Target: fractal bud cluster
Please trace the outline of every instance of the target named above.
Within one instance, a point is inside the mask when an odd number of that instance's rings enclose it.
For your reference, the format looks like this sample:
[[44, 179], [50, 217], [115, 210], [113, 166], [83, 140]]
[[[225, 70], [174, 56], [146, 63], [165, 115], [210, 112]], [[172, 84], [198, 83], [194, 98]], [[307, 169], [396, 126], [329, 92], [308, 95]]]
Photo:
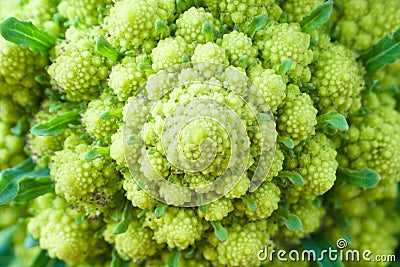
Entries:
[[[389, 266], [399, 257], [400, 215], [399, 183], [400, 179], [400, 30], [400, 1], [360, 0], [105, 0], [0, 0], [0, 266], [98, 266], [167, 267], [352, 266]], [[328, 247], [341, 251], [371, 251], [371, 260], [377, 255], [393, 255], [386, 261], [311, 259], [270, 260], [258, 256], [267, 251], [312, 251], [319, 253]]]

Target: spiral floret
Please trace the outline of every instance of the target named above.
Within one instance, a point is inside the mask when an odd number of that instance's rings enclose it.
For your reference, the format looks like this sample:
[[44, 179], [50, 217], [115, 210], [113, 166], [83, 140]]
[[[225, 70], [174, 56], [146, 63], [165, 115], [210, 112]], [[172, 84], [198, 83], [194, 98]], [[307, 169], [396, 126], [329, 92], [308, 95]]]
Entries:
[[229, 63], [228, 58], [226, 55], [225, 49], [221, 47], [216, 44], [210, 42], [206, 44], [200, 44], [196, 46], [192, 59], [193, 62], [203, 62], [219, 64], [228, 65]]
[[188, 46], [185, 41], [181, 36], [178, 36], [174, 38], [167, 38], [160, 41], [157, 45], [152, 51], [152, 68], [156, 71], [163, 69], [166, 69], [175, 65], [182, 63], [183, 57], [188, 56], [189, 54], [189, 50]]
[[318, 5], [323, 3], [325, 1], [323, 0], [301, 0], [303, 1], [295, 0], [286, 0], [281, 4], [283, 11], [287, 13], [291, 16], [292, 16], [294, 21], [299, 22], [303, 19], [304, 16], [308, 14], [315, 9]]
[[249, 66], [255, 62], [258, 53], [256, 48], [252, 44], [252, 40], [248, 36], [241, 32], [234, 31], [227, 34], [224, 34], [222, 40], [221, 47], [225, 49], [231, 64], [238, 67], [241, 66], [240, 58], [244, 56], [248, 57], [247, 63]]
[[11, 131], [12, 126], [9, 124], [0, 120], [0, 170], [6, 169], [12, 167], [16, 165], [24, 160], [26, 156], [23, 150], [25, 143], [24, 137], [14, 135]]
[[106, 9], [108, 5], [113, 2], [110, 0], [100, 0], [102, 1], [94, 0], [79, 1], [75, 0], [63, 0], [57, 7], [60, 14], [64, 17], [71, 23], [76, 22], [74, 21], [79, 20], [87, 24], [88, 26], [99, 23], [99, 9]]

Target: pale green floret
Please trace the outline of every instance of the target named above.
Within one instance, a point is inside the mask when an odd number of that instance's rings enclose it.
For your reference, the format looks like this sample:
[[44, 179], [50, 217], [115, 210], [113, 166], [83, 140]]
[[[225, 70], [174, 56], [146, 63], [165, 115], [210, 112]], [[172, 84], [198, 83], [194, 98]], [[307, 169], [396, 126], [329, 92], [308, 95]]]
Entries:
[[33, 52], [26, 47], [20, 46], [7, 41], [0, 36], [0, 96], [10, 96], [13, 101], [24, 107], [28, 108], [37, 106], [40, 98], [41, 91], [35, 79], [36, 76], [44, 73], [43, 69], [49, 61], [44, 57], [39, 54], [41, 53]]
[[300, 92], [298, 87], [294, 85], [289, 85], [287, 88], [287, 96], [282, 107], [278, 109], [277, 113], [278, 115], [277, 128], [279, 133], [281, 137], [287, 137], [291, 138], [296, 141], [301, 141], [306, 139], [311, 136], [315, 133], [315, 127], [317, 123], [316, 117], [318, 110], [313, 106], [313, 102], [308, 94]]
[[317, 133], [317, 134], [294, 148], [295, 156], [291, 156], [285, 157], [285, 161], [284, 163], [285, 169], [299, 173], [304, 178], [304, 185], [300, 186], [291, 184], [286, 188], [285, 195], [289, 201], [293, 201], [296, 202], [298, 198], [313, 199], [326, 193], [330, 189], [331, 189], [336, 179], [336, 170], [338, 166], [338, 162], [336, 160], [337, 153], [332, 141], [322, 133]]
[[138, 64], [136, 58], [132, 57], [125, 57], [120, 64], [113, 66], [109, 77], [108, 84], [113, 90], [114, 94], [118, 97], [119, 100], [124, 101], [135, 94], [139, 87], [145, 83], [146, 79], [145, 74], [138, 69]]
[[[253, 220], [263, 219], [267, 218], [271, 216], [272, 212], [278, 208], [278, 203], [280, 200], [280, 196], [281, 192], [278, 186], [271, 182], [264, 182], [261, 186], [254, 191], [246, 195], [242, 202], [237, 202], [235, 205], [235, 212], [242, 213], [246, 215], [248, 219]], [[247, 201], [254, 201], [257, 206], [254, 211], [249, 208]]]
[[115, 164], [106, 156], [92, 160], [85, 160], [85, 153], [91, 149], [87, 144], [81, 144], [76, 146], [73, 150], [66, 149], [56, 152], [52, 159], [50, 166], [50, 170], [51, 177], [56, 181], [56, 193], [64, 197], [67, 201], [76, 205], [91, 215], [95, 215], [101, 212], [108, 207], [113, 205], [114, 196], [121, 188], [119, 173], [115, 169]]
[[13, 124], [17, 123], [19, 119], [23, 117], [25, 113], [22, 107], [21, 107], [16, 103], [9, 97], [1, 97], [0, 95], [0, 119], [4, 122]]
[[95, 40], [88, 33], [70, 32], [74, 35], [72, 39], [65, 42], [61, 45], [61, 52], [48, 69], [49, 74], [61, 91], [65, 92], [70, 101], [77, 101], [86, 100], [98, 96], [106, 82], [108, 76], [108, 72], [112, 64], [112, 60], [106, 58], [100, 55], [95, 49]]
[[141, 209], [146, 209], [151, 210], [157, 205], [158, 201], [154, 198], [144, 189], [140, 186], [130, 172], [124, 173], [123, 187], [126, 192], [126, 197], [131, 201], [132, 205]]
[[298, 216], [302, 223], [303, 227], [300, 231], [295, 231], [289, 230], [286, 226], [282, 226], [280, 230], [283, 237], [285, 239], [292, 243], [300, 243], [300, 239], [306, 237], [319, 229], [322, 223], [323, 216], [325, 215], [325, 209], [321, 206], [319, 206], [308, 200], [302, 200], [297, 203], [290, 206], [290, 212], [294, 215]]
[[95, 257], [106, 250], [106, 243], [94, 236], [96, 231], [100, 229], [102, 225], [100, 220], [90, 220], [86, 218], [84, 213], [70, 207], [67, 202], [59, 198], [55, 199], [53, 203], [48, 203], [47, 207], [31, 218], [28, 224], [28, 229], [34, 238], [38, 240], [41, 248], [47, 250], [51, 258], [57, 258], [62, 260], [71, 265], [75, 265], [82, 262], [89, 257]]
[[242, 65], [239, 60], [242, 56], [247, 56], [248, 60], [247, 64], [250, 65], [254, 63], [256, 59], [257, 55], [257, 49], [252, 46], [252, 40], [248, 36], [241, 32], [234, 31], [223, 35], [221, 46], [222, 48], [226, 49], [226, 53], [228, 57], [231, 64], [238, 67]]
[[284, 104], [284, 100], [286, 96], [286, 86], [281, 76], [276, 74], [274, 70], [270, 69], [266, 69], [259, 75], [251, 77], [253, 82], [262, 93], [267, 102], [268, 103], [272, 113], [275, 113], [278, 107], [282, 106]]
[[[239, 198], [243, 195], [245, 195], [247, 191], [250, 186], [250, 180], [248, 176], [247, 177], [247, 172], [246, 172], [238, 179], [236, 175], [233, 175], [232, 179], [236, 179], [238, 181], [237, 182], [234, 186], [225, 196], [225, 197], [230, 199]], [[228, 177], [223, 178], [226, 179], [228, 184], [231, 183], [231, 182]]]
[[24, 160], [26, 156], [23, 150], [25, 143], [25, 138], [21, 136], [12, 135], [11, 130], [12, 126], [11, 125], [0, 120], [0, 170], [10, 168], [16, 165]]
[[255, 38], [255, 42], [262, 54], [265, 68], [271, 68], [278, 72], [281, 68], [283, 62], [288, 59], [292, 59], [293, 62], [287, 74], [290, 80], [296, 84], [299, 83], [305, 84], [311, 79], [311, 74], [308, 66], [312, 61], [313, 57], [313, 53], [310, 47], [310, 35], [303, 33], [300, 28], [299, 24], [288, 24], [274, 24], [269, 27], [266, 27], [257, 33]]
[[105, 240], [111, 244], [113, 244], [119, 255], [122, 259], [126, 261], [130, 260], [134, 262], [142, 262], [142, 261], [156, 253], [157, 250], [161, 247], [153, 242], [153, 232], [148, 228], [142, 226], [144, 222], [143, 219], [139, 219], [132, 216], [126, 232], [118, 234], [113, 234], [116, 224], [117, 223], [109, 223], [106, 228], [103, 234]]
[[110, 15], [105, 19], [105, 23], [110, 35], [109, 41], [114, 45], [123, 50], [131, 50], [138, 49], [142, 47], [148, 51], [155, 47], [159, 34], [154, 28], [155, 23], [157, 19], [166, 21], [168, 17], [168, 12], [158, 7], [154, 1], [149, 4], [148, 1], [142, 0], [125, 0], [114, 3], [116, 4], [110, 9]]
[[229, 62], [224, 49], [216, 44], [210, 42], [206, 44], [200, 44], [196, 46], [192, 59], [193, 62], [206, 62], [218, 64], [229, 65]]
[[281, 5], [284, 12], [288, 13], [291, 17], [292, 16], [294, 21], [299, 22], [303, 19], [304, 16], [310, 13], [320, 4], [324, 3], [326, 1], [322, 0], [285, 0]]
[[101, 117], [104, 112], [113, 111], [111, 110], [122, 108], [124, 103], [112, 101], [112, 95], [108, 94], [102, 94], [99, 98], [89, 102], [88, 107], [82, 118], [82, 122], [86, 128], [87, 132], [90, 136], [96, 140], [100, 140], [105, 142], [109, 144], [111, 135], [117, 131], [119, 124], [120, 120], [116, 117], [106, 120]]
[[182, 14], [180, 16], [176, 21], [177, 28], [176, 35], [178, 36], [182, 36], [188, 44], [193, 44], [191, 43], [195, 42], [203, 44], [206, 43], [206, 37], [202, 30], [203, 24], [206, 22], [210, 23], [214, 31], [218, 30], [220, 25], [219, 21], [215, 19], [211, 13], [205, 11], [204, 8], [200, 8], [196, 9], [195, 7], [191, 7], [191, 8]]
[[311, 96], [315, 97], [318, 108], [322, 114], [337, 111], [344, 114], [350, 110], [355, 111], [359, 109], [361, 105], [360, 100], [361, 100], [360, 93], [364, 88], [363, 69], [357, 64], [356, 59], [357, 55], [345, 47], [339, 44], [335, 44], [328, 42], [322, 46], [318, 46], [318, 55], [316, 59], [316, 63], [312, 65], [312, 77], [311, 81], [316, 88], [311, 92]]
[[183, 38], [179, 36], [175, 38], [167, 38], [160, 41], [157, 45], [157, 47], [152, 50], [152, 62], [153, 62], [152, 66], [153, 70], [158, 71], [162, 69], [166, 69], [175, 65], [183, 63], [182, 62], [183, 57], [189, 55], [189, 50], [188, 46]]
[[201, 238], [204, 232], [209, 226], [204, 220], [198, 217], [193, 209], [187, 208], [180, 208], [169, 206], [159, 220], [154, 216], [154, 212], [149, 213], [151, 221], [148, 226], [154, 231], [154, 238], [158, 244], [167, 243], [169, 247], [173, 248], [184, 249], [193, 244]]
[[230, 212], [234, 210], [234, 205], [232, 204], [232, 200], [229, 199], [224, 197], [217, 200], [206, 205], [205, 206], [205, 213], [202, 212], [200, 207], [198, 212], [200, 216], [205, 218], [205, 220], [210, 221], [219, 221], [226, 217]]
[[107, 5], [111, 4], [113, 2], [110, 0], [86, 0], [82, 1], [76, 0], [63, 0], [57, 7], [58, 11], [63, 17], [67, 18], [68, 22], [73, 23], [78, 19], [85, 23], [89, 26], [94, 24], [98, 24], [99, 15], [98, 8], [102, 8], [106, 9]]

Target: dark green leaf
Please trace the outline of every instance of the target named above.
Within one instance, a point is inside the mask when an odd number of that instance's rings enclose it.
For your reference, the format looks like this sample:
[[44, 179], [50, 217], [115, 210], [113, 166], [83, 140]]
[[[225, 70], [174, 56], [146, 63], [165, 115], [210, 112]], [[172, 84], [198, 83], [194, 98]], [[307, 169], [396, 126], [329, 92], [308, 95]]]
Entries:
[[318, 30], [324, 23], [330, 19], [332, 13], [333, 5], [333, 0], [328, 0], [328, 1], [322, 4], [321, 4], [314, 10], [309, 14], [304, 17], [300, 23], [303, 32], [308, 33], [310, 33], [314, 31], [314, 30]]
[[114, 234], [120, 234], [126, 232], [129, 226], [129, 224], [131, 220], [132, 205], [130, 201], [126, 201], [120, 222], [115, 226], [114, 230]]
[[28, 131], [30, 126], [29, 123], [28, 119], [26, 117], [22, 117], [24, 118], [19, 119], [16, 126], [11, 129], [11, 131], [14, 135], [18, 135], [19, 136]]
[[54, 193], [54, 184], [52, 180], [48, 177], [38, 177], [40, 178], [35, 178], [33, 179], [29, 178], [25, 178], [21, 180], [20, 181], [20, 188], [18, 194], [14, 200], [14, 201], [19, 202], [27, 202], [38, 197], [47, 193]]
[[30, 21], [22, 21], [17, 19], [13, 17], [9, 17], [1, 23], [0, 28], [1, 34], [3, 38], [10, 42], [23, 46], [29, 47], [32, 51], [39, 52], [43, 54], [47, 55], [49, 49], [53, 47], [56, 43], [57, 39], [53, 36], [47, 33], [33, 25]]
[[[303, 247], [307, 250], [314, 251], [316, 256], [315, 259], [321, 267], [344, 267], [343, 263], [340, 262], [340, 260], [333, 261], [327, 254], [324, 254], [324, 257], [321, 257], [323, 252], [324, 253], [330, 249], [331, 248], [335, 249], [333, 245], [328, 242], [322, 235], [313, 235], [309, 238], [303, 239], [301, 240]], [[338, 256], [337, 253], [336, 256]]]
[[55, 117], [49, 121], [37, 124], [31, 129], [31, 133], [34, 135], [43, 136], [54, 136], [60, 133], [69, 127], [70, 124], [75, 125], [76, 125], [80, 124], [80, 120], [81, 116], [80, 115], [81, 111], [72, 111]]
[[171, 251], [169, 256], [167, 260], [167, 267], [179, 267], [179, 263], [181, 255], [181, 252], [176, 250], [172, 250], [174, 251]]
[[8, 254], [13, 242], [13, 236], [15, 232], [19, 230], [20, 226], [18, 225], [13, 225], [11, 226], [10, 226], [1, 230], [0, 233], [0, 257], [4, 255]]
[[62, 261], [57, 259], [53, 259], [48, 256], [47, 251], [43, 250], [41, 250], [34, 259], [29, 266], [30, 267], [66, 267], [66, 264]]
[[27, 178], [33, 179], [34, 178], [44, 177], [49, 175], [49, 169], [37, 169], [31, 158], [14, 167], [9, 169], [3, 170], [1, 174], [0, 185], [0, 205], [5, 204], [11, 201], [16, 198], [20, 190], [20, 180]]
[[364, 65], [369, 73], [374, 73], [385, 66], [387, 64], [395, 62], [396, 60], [400, 58], [400, 27], [393, 34], [389, 34], [384, 37], [376, 44], [372, 46], [369, 50], [362, 54], [359, 58], [363, 61]]
[[339, 167], [337, 170], [337, 177], [341, 180], [348, 184], [366, 189], [370, 188], [378, 184], [381, 179], [381, 176], [377, 172], [373, 170], [368, 168], [364, 168], [359, 171], [347, 169], [348, 168]]
[[317, 117], [317, 128], [323, 128], [329, 125], [333, 126], [335, 128], [340, 131], [346, 131], [350, 128], [345, 117], [341, 114], [336, 112], [332, 112], [332, 113], [325, 114]]
[[119, 51], [112, 46], [104, 36], [100, 35], [97, 40], [96, 43], [96, 48], [99, 53], [104, 56], [116, 62], [122, 58], [123, 58], [124, 54]]

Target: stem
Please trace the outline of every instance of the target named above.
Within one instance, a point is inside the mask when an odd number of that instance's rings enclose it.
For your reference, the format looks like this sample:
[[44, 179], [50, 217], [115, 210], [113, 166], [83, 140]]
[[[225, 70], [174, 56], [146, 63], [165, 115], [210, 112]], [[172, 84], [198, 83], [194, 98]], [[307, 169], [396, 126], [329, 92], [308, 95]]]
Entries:
[[213, 42], [213, 38], [212, 29], [213, 31], [212, 25], [208, 22], [204, 22], [202, 26], [202, 31], [205, 35], [206, 39], [206, 43], [211, 42]]
[[100, 35], [96, 41], [96, 48], [99, 53], [105, 57], [106, 57], [116, 62], [125, 56], [125, 55], [113, 47], [103, 35]]
[[133, 206], [131, 204], [129, 200], [126, 200], [121, 220], [115, 227], [114, 230], [114, 234], [120, 234], [126, 232], [129, 226], [130, 221], [131, 219], [131, 215]]
[[107, 111], [102, 113], [100, 117], [101, 119], [106, 120], [110, 120], [114, 118], [122, 118], [122, 115], [123, 109], [115, 109], [117, 110]]

